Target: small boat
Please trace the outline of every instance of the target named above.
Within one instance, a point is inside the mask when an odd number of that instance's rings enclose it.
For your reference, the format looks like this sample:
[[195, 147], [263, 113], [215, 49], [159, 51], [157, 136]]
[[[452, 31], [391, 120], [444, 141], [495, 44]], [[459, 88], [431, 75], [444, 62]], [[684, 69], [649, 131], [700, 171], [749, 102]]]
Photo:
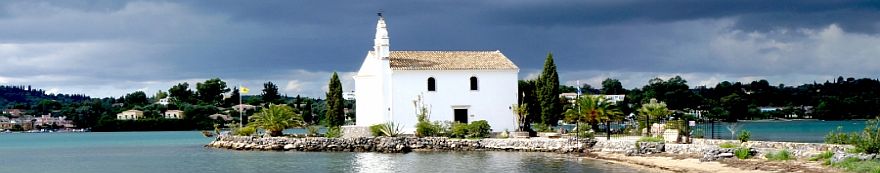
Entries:
[[206, 137], [213, 137], [214, 135], [212, 132], [208, 131], [201, 131], [202, 135]]

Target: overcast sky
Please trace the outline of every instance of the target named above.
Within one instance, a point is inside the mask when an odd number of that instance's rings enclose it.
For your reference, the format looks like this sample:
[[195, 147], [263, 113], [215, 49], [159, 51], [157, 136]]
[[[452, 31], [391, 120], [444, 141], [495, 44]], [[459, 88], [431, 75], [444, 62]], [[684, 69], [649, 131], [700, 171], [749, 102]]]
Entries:
[[323, 96], [331, 72], [340, 72], [346, 92], [353, 89], [352, 76], [372, 46], [378, 9], [384, 9], [393, 50], [500, 50], [521, 68], [519, 78], [533, 78], [539, 71], [548, 52], [554, 53], [562, 82], [571, 86], [578, 80], [598, 87], [601, 80], [607, 77], [621, 79], [625, 88], [642, 87], [650, 78], [682, 75], [691, 86], [714, 85], [721, 81], [750, 81], [767, 78], [773, 85], [781, 83], [792, 85], [832, 80], [838, 76], [877, 78], [880, 73], [880, 6], [877, 2], [809, 0], [795, 1], [757, 1], [723, 2], [698, 0], [690, 1], [632, 1], [628, 0], [586, 1], [349, 1], [85, 1], [0, 1], [0, 85], [30, 85], [53, 92], [90, 95], [96, 97], [119, 96], [139, 89], [151, 94], [180, 82], [194, 83], [218, 76], [232, 86], [243, 84], [258, 92], [263, 82], [272, 81], [287, 95]]

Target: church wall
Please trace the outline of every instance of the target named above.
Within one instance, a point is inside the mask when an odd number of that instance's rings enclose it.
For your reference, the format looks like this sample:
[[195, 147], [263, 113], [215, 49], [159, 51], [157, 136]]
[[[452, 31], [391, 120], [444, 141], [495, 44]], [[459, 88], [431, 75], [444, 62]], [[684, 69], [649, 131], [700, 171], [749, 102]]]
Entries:
[[[393, 81], [392, 86], [393, 95], [392, 100], [392, 115], [395, 123], [400, 123], [405, 132], [412, 133], [415, 129], [414, 127], [417, 121], [415, 109], [413, 102], [419, 94], [423, 94], [425, 104], [431, 105], [431, 121], [454, 121], [453, 107], [467, 106], [469, 116], [467, 121], [487, 120], [492, 127], [492, 131], [515, 130], [513, 114], [510, 107], [516, 103], [518, 71], [514, 70], [504, 71], [406, 71], [397, 70], [393, 72], [392, 77]], [[435, 77], [437, 91], [427, 91], [427, 77]], [[470, 91], [470, 76], [477, 76], [479, 86], [477, 91]]]

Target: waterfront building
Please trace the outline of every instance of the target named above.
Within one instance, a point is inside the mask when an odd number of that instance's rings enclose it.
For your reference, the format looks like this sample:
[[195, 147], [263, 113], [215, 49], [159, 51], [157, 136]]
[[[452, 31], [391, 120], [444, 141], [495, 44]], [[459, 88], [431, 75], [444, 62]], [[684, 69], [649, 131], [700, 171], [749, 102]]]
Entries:
[[390, 49], [390, 40], [384, 17], [380, 13], [372, 51], [368, 51], [360, 69], [355, 77], [356, 126], [367, 126], [389, 122], [398, 123], [405, 133], [413, 133], [417, 122], [415, 101], [419, 96], [429, 111], [429, 120], [434, 121], [452, 121], [466, 123], [479, 120], [487, 120], [494, 131], [511, 130], [516, 129], [511, 109], [517, 100], [519, 68], [500, 51], [496, 50], [486, 51], [403, 51]]
[[167, 119], [182, 119], [184, 115], [184, 112], [180, 110], [168, 110], [164, 112], [164, 118]]
[[127, 110], [117, 114], [117, 120], [135, 120], [142, 119], [144, 115], [144, 112], [139, 110]]

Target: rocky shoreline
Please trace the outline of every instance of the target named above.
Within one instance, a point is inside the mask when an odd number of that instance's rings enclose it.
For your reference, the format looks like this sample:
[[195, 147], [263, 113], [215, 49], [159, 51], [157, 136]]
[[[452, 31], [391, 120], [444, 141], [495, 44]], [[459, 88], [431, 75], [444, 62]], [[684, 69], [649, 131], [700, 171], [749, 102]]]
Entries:
[[236, 136], [221, 135], [205, 147], [238, 150], [281, 151], [301, 151], [320, 152], [324, 151], [341, 152], [367, 152], [400, 153], [415, 151], [516, 151], [570, 153], [581, 152], [593, 146], [597, 141], [588, 139], [547, 139], [543, 138], [521, 139], [453, 139], [442, 137], [419, 138], [413, 137], [371, 137], [337, 138], [310, 137], [304, 138]]

